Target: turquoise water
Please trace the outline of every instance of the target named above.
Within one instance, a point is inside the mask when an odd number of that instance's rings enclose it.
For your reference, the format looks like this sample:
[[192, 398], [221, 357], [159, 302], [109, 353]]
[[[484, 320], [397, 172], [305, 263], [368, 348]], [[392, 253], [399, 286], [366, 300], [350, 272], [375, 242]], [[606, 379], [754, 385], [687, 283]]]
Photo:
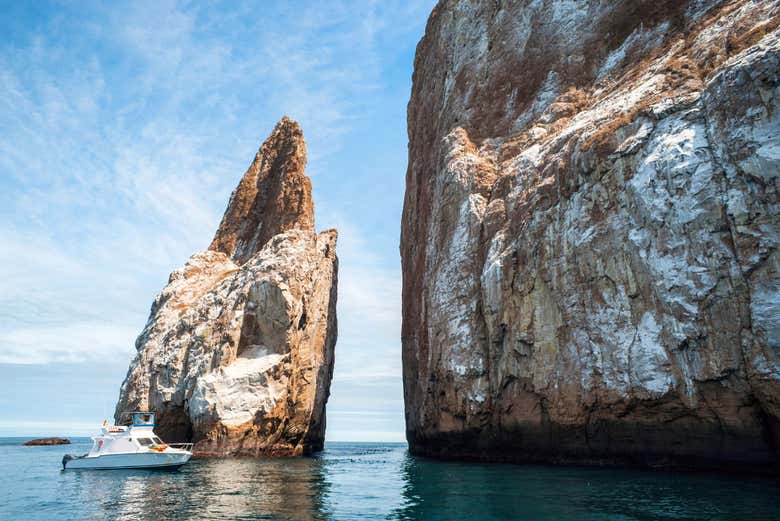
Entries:
[[71, 446], [21, 447], [22, 438], [0, 438], [0, 459], [5, 465], [0, 477], [0, 520], [75, 520], [304, 519], [547, 520], [771, 520], [780, 520], [780, 482], [768, 479], [728, 476], [559, 467], [447, 463], [411, 457], [403, 444], [328, 443], [324, 452], [313, 458], [263, 460], [247, 459], [197, 460], [175, 472], [115, 471], [59, 471], [64, 452], [83, 453], [89, 448], [88, 440], [80, 439]]

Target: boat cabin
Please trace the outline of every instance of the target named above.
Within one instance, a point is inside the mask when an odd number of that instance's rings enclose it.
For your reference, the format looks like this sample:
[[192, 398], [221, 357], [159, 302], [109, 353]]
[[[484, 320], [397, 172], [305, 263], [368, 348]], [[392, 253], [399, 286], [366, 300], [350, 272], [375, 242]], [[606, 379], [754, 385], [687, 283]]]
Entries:
[[168, 446], [154, 433], [155, 420], [154, 413], [144, 412], [131, 412], [132, 423], [128, 426], [121, 426], [104, 424], [99, 434], [93, 438], [93, 445], [88, 455], [136, 452], [151, 450], [161, 450]]

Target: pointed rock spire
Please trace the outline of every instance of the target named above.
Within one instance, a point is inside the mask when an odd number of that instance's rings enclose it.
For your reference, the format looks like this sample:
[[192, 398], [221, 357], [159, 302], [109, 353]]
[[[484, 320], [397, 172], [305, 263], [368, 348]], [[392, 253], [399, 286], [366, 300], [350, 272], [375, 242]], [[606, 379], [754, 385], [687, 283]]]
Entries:
[[242, 264], [254, 255], [273, 236], [294, 228], [314, 231], [314, 218], [310, 179], [305, 175], [306, 147], [300, 125], [285, 115], [258, 151], [254, 160], [232, 194], [222, 220], [209, 249], [227, 254], [236, 264]]
[[253, 162], [234, 191], [209, 251], [194, 253], [184, 266], [174, 271], [152, 305], [150, 317], [135, 343], [137, 350], [121, 388], [115, 416], [119, 422], [127, 410], [149, 410], [157, 412], [156, 433], [171, 442], [194, 442], [193, 452], [199, 456], [289, 456], [307, 454], [323, 449], [326, 420], [326, 406], [332, 377], [337, 330], [336, 314], [338, 269], [336, 229], [315, 234], [310, 181], [305, 174], [305, 145], [299, 125], [285, 116], [263, 144]]

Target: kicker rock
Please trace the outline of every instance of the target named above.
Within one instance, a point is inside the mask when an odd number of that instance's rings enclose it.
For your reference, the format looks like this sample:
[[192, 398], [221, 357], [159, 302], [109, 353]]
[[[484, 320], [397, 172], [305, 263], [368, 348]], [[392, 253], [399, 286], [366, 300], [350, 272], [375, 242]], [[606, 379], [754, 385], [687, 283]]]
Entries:
[[315, 234], [310, 182], [304, 171], [306, 159], [305, 145], [299, 125], [285, 116], [264, 143], [234, 192], [209, 250], [194, 254], [185, 265], [172, 273], [168, 284], [155, 299], [147, 325], [136, 341], [137, 354], [123, 383], [115, 415], [120, 422], [125, 411], [148, 410], [157, 412], [158, 434], [168, 441], [194, 441], [196, 456], [245, 455], [299, 455], [322, 449], [325, 430], [325, 409], [332, 375], [336, 337], [336, 293], [337, 283], [336, 230]]
[[767, 468], [777, 465], [780, 442], [780, 210], [778, 203], [780, 164], [780, 4], [776, 1], [539, 0], [535, 1], [441, 0], [433, 12], [417, 50], [408, 118], [410, 143], [401, 243], [403, 271], [403, 365], [407, 436], [412, 452], [431, 456], [536, 461]]

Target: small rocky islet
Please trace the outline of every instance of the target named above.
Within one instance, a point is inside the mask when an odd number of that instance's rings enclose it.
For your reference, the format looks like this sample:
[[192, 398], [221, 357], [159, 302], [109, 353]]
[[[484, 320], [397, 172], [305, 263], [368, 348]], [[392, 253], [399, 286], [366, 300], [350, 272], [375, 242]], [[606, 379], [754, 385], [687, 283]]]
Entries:
[[66, 445], [71, 444], [70, 440], [66, 438], [54, 437], [47, 437], [45, 438], [40, 438], [34, 439], [27, 441], [22, 444], [24, 446], [43, 446], [62, 445]]

